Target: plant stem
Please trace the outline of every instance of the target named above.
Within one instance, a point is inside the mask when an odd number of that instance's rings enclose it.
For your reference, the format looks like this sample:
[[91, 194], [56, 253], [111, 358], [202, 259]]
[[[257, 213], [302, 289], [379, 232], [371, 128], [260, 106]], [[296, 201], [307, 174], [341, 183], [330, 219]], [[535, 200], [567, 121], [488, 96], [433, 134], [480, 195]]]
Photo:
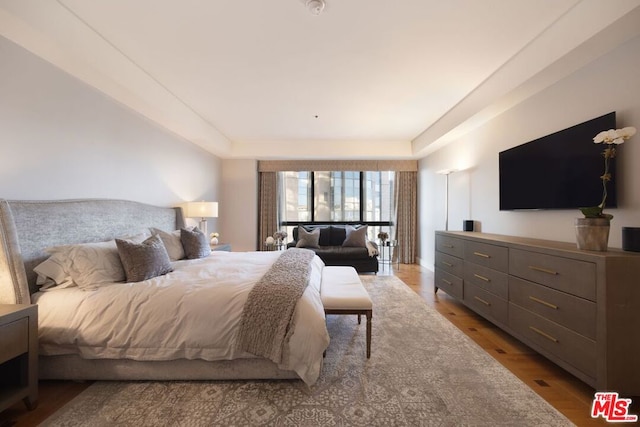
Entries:
[[609, 170], [609, 154], [605, 150], [604, 159], [605, 166], [604, 170], [604, 174], [602, 175], [603, 193], [603, 198], [601, 204], [600, 203], [601, 212], [601, 214], [604, 209], [606, 199], [608, 194], [607, 189], [607, 185]]

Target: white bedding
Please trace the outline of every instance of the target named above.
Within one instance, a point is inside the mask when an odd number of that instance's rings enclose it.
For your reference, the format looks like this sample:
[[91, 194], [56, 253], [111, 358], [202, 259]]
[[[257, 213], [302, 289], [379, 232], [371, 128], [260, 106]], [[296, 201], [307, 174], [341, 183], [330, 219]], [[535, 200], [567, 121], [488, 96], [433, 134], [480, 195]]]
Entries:
[[[227, 252], [215, 251], [207, 258], [172, 262], [174, 272], [142, 282], [102, 284], [94, 290], [82, 290], [76, 287], [36, 293], [32, 298], [39, 307], [39, 338], [41, 355], [55, 355], [76, 354], [84, 358], [130, 359], [148, 361], [182, 359], [226, 360], [254, 356], [235, 352], [236, 334], [244, 304], [253, 285], [269, 268], [282, 252]], [[293, 370], [308, 384], [313, 384], [318, 378], [322, 364], [322, 356], [329, 343], [323, 308], [319, 294], [323, 262], [316, 256], [312, 264], [311, 280], [297, 306], [294, 316], [294, 332], [289, 343], [288, 365], [279, 367], [286, 370]]]

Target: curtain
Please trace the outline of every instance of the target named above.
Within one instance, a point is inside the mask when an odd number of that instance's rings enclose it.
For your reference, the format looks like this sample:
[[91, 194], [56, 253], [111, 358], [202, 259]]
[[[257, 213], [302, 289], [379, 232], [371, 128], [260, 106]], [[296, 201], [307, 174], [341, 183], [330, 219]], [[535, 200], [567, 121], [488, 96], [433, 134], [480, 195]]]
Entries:
[[398, 261], [402, 263], [409, 264], [415, 263], [416, 257], [417, 223], [417, 172], [411, 171], [402, 171], [396, 172], [395, 191], [395, 239], [399, 242], [393, 254], [393, 261]]
[[278, 198], [277, 191], [277, 172], [259, 172], [258, 213], [258, 234], [257, 238], [259, 243], [258, 247], [265, 251], [265, 239], [269, 236], [273, 236], [274, 232], [278, 229], [278, 215], [277, 202]]

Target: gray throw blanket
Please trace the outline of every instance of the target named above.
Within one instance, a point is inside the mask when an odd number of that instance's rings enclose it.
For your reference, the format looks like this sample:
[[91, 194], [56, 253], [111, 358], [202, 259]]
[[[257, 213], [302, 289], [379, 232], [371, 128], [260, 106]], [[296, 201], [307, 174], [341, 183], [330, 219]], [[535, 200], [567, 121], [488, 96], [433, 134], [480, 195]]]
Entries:
[[285, 251], [251, 290], [243, 309], [237, 343], [238, 350], [245, 351], [254, 355], [267, 358], [278, 364], [283, 363], [283, 351], [293, 331], [293, 316], [296, 305], [308, 285], [311, 269], [311, 262], [315, 255], [313, 251], [306, 249], [292, 248]]

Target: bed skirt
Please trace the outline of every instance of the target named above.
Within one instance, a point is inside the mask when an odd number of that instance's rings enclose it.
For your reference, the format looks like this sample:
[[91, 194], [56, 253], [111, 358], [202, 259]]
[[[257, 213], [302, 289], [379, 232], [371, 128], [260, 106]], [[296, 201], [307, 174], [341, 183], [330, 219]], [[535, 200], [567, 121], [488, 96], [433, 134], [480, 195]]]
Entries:
[[45, 380], [171, 380], [236, 380], [265, 379], [296, 379], [300, 377], [293, 371], [279, 370], [276, 364], [267, 359], [256, 358], [216, 361], [178, 359], [169, 361], [138, 361], [126, 359], [84, 359], [76, 355], [66, 355], [62, 356], [39, 356], [39, 378]]

